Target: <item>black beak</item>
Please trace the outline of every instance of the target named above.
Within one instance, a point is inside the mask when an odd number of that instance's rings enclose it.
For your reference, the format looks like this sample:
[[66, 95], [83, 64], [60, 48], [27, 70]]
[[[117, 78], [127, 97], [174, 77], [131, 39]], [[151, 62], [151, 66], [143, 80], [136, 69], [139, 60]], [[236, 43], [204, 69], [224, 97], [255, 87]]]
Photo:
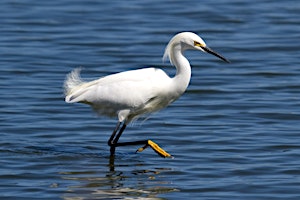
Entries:
[[224, 57], [212, 50], [208, 47], [207, 46], [205, 47], [201, 47], [204, 51], [213, 55], [219, 58], [228, 63], [230, 63], [230, 61]]

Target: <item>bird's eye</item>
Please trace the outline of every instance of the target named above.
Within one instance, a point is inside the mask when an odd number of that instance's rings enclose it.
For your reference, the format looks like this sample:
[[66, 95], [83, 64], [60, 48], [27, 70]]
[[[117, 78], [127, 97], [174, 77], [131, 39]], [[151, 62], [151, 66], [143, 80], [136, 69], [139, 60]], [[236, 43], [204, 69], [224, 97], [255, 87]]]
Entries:
[[194, 41], [194, 46], [201, 47], [205, 46], [204, 45], [196, 41]]

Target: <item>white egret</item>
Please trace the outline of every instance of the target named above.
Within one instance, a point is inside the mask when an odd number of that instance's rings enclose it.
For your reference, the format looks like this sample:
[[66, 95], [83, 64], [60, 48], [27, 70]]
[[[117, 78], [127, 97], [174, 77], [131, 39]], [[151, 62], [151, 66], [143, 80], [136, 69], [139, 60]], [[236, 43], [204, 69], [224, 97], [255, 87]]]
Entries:
[[83, 81], [80, 77], [80, 69], [73, 70], [67, 77], [64, 84], [65, 90], [65, 101], [68, 103], [84, 103], [89, 105], [99, 114], [114, 117], [118, 117], [118, 121], [117, 125], [108, 141], [110, 148], [111, 155], [114, 155], [116, 147], [121, 146], [142, 144], [144, 146], [138, 149], [138, 152], [142, 151], [149, 146], [162, 157], [168, 157], [172, 156], [157, 145], [157, 144], [150, 140], [144, 140], [129, 142], [118, 142], [121, 135], [128, 124], [133, 120], [144, 114], [149, 114], [164, 108], [177, 99], [184, 93], [189, 84], [191, 76], [191, 68], [189, 62], [184, 55], [184, 51], [189, 49], [194, 50], [198, 50], [212, 54], [218, 57], [224, 61], [229, 62], [226, 58], [208, 48], [204, 41], [197, 35], [191, 32], [183, 32], [177, 34], [171, 39], [166, 48], [164, 53], [163, 60], [169, 58], [171, 64], [175, 66], [177, 71], [175, 77], [169, 77], [163, 70], [156, 68], [147, 68], [122, 72], [106, 76], [93, 81], [87, 82]]

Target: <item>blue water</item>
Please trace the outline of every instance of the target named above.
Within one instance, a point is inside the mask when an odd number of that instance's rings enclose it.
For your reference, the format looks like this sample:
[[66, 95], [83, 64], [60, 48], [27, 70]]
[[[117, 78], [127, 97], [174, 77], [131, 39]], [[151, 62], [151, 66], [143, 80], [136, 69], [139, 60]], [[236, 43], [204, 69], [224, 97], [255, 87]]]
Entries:
[[[15, 1], [3, 0], [0, 4], [0, 94], [0, 135], [0, 199], [214, 199], [300, 199], [300, 125], [299, 95], [300, 83], [299, 39], [300, 33], [299, 19], [300, 7], [297, 1], [243, 1], [239, 0], [201, 1], [78, 1], [65, 0], [55, 1]], [[115, 159], [110, 159], [107, 141], [116, 124], [116, 120], [96, 116], [87, 105], [65, 104], [62, 87], [66, 74], [76, 67], [83, 67], [82, 76], [88, 80], [116, 72], [150, 66], [161, 67], [173, 76], [175, 70], [167, 63], [162, 63], [161, 59], [166, 44], [173, 35], [182, 31], [192, 31], [198, 33], [211, 48], [219, 52], [232, 62], [227, 64], [210, 55], [192, 51], [186, 54], [192, 65], [192, 80], [187, 92], [168, 108], [152, 116], [146, 121], [138, 121], [127, 128], [120, 140], [152, 139], [173, 155], [173, 159], [162, 159], [149, 149], [135, 155], [136, 146], [118, 148]]]

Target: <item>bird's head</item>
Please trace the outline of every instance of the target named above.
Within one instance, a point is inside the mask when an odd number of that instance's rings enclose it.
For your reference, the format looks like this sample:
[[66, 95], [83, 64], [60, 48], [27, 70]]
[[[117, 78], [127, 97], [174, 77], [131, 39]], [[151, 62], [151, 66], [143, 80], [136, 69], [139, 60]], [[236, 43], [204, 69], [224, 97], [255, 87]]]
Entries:
[[199, 50], [213, 55], [219, 58], [228, 63], [231, 62], [221, 55], [209, 48], [203, 40], [197, 34], [190, 32], [182, 32], [177, 34], [171, 39], [166, 48], [165, 51], [163, 59], [166, 60], [167, 57], [169, 57], [172, 63], [172, 59], [171, 51], [176, 49], [182, 52], [189, 49], [194, 50]]

